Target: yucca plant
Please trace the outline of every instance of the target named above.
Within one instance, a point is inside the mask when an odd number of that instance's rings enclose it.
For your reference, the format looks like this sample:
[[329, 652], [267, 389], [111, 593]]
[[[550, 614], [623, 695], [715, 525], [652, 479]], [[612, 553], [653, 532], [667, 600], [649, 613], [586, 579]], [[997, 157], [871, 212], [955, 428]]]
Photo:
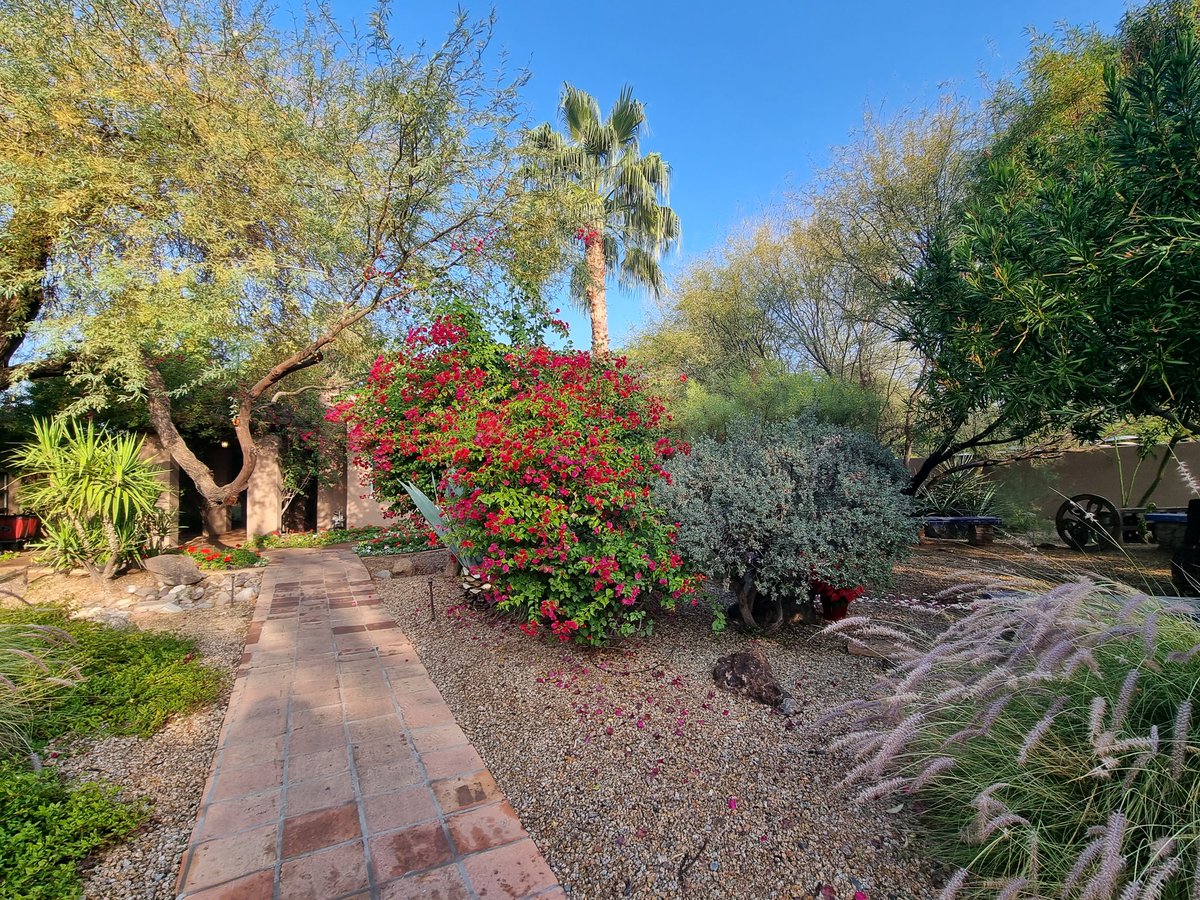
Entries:
[[1200, 746], [1195, 709], [1200, 678], [1200, 626], [1190, 608], [1172, 608], [1127, 588], [1083, 580], [1033, 595], [982, 600], [928, 646], [892, 626], [851, 618], [826, 630], [849, 633], [852, 641], [884, 640], [896, 646], [899, 660], [873, 699], [848, 705], [839, 712], [855, 721], [833, 747], [852, 752], [854, 761], [843, 783], [864, 802], [895, 793], [910, 797], [921, 808], [925, 832], [939, 856], [959, 867], [941, 897], [1086, 898], [1093, 900], [1183, 900], [1200, 896]]
[[157, 467], [142, 457], [143, 438], [130, 434], [114, 434], [69, 420], [39, 420], [34, 422], [34, 439], [16, 451], [11, 462], [21, 477], [21, 502], [42, 518], [46, 536], [40, 547], [51, 566], [62, 569], [80, 566], [98, 580], [111, 579], [121, 566], [139, 560], [145, 552], [156, 502], [163, 487]]

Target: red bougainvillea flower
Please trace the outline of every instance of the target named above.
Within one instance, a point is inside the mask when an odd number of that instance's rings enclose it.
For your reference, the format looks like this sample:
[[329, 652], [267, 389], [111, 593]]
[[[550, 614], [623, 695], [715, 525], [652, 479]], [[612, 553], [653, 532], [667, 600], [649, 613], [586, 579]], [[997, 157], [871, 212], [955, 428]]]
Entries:
[[653, 486], [668, 478], [662, 464], [682, 449], [665, 436], [666, 414], [662, 400], [649, 393], [643, 377], [619, 357], [592, 358], [587, 352], [496, 345], [473, 314], [462, 312], [410, 330], [401, 353], [377, 360], [361, 390], [335, 407], [334, 419], [346, 426], [350, 448], [378, 498], [406, 503], [405, 482], [435, 483], [455, 539], [478, 554], [474, 573], [486, 581], [485, 598], [502, 610], [512, 612], [526, 634], [537, 635], [543, 625], [559, 639], [598, 644], [610, 638], [648, 631], [650, 607], [672, 608], [695, 593], [699, 580], [674, 551], [675, 527], [653, 504]]

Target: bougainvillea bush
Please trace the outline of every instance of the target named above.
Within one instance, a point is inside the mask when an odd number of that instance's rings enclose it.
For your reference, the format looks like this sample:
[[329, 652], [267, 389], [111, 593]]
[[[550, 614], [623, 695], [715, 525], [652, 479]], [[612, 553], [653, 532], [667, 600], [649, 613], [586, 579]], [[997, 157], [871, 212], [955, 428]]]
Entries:
[[872, 698], [841, 709], [848, 732], [833, 745], [854, 755], [845, 782], [862, 802], [897, 794], [922, 810], [922, 831], [939, 857], [960, 867], [947, 884], [942, 898], [1078, 898], [1183, 900], [1200, 896], [1200, 719], [1195, 710], [1200, 682], [1200, 627], [1191, 608], [1172, 609], [1123, 587], [1080, 581], [1033, 596], [1005, 596], [975, 601], [973, 612], [933, 639], [898, 631], [890, 624], [852, 618], [829, 628], [866, 644], [886, 640], [897, 663]]
[[675, 459], [670, 466], [671, 480], [659, 485], [658, 496], [679, 525], [679, 550], [714, 581], [728, 583], [738, 599], [741, 618], [747, 624], [770, 630], [793, 618], [816, 622], [815, 598], [836, 619], [859, 593], [859, 585], [887, 581], [894, 562], [905, 556], [916, 538], [910, 501], [902, 492], [908, 476], [894, 456], [866, 434], [801, 419], [775, 424], [735, 423], [725, 441], [701, 438], [688, 456]]
[[653, 487], [667, 478], [662, 465], [678, 451], [663, 434], [664, 407], [621, 358], [594, 359], [587, 351], [554, 352], [543, 347], [513, 348], [495, 344], [478, 323], [462, 315], [439, 318], [432, 326], [413, 330], [398, 356], [378, 359], [360, 393], [334, 408], [333, 415], [347, 424], [350, 447], [371, 474], [373, 492], [383, 500], [401, 500], [405, 481], [435, 487], [457, 543], [482, 557], [476, 570], [489, 586], [487, 596], [498, 608], [515, 613], [527, 634], [549, 631], [562, 639], [598, 644], [612, 637], [649, 632], [653, 607], [671, 608], [695, 591], [696, 578], [688, 575], [674, 546], [675, 526], [652, 503]]

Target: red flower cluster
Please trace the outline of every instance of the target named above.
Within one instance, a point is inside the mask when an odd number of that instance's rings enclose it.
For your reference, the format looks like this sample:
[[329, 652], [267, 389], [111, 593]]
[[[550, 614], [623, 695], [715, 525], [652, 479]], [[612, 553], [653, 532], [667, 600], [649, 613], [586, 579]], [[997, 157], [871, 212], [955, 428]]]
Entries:
[[599, 239], [600, 235], [598, 231], [594, 229], [588, 229], [581, 227], [576, 229], [574, 237], [583, 243], [585, 247], [589, 247]]
[[529, 635], [546, 626], [563, 641], [574, 637], [595, 644], [615, 634], [632, 634], [645, 628], [648, 600], [671, 606], [696, 588], [673, 547], [674, 529], [651, 503], [652, 485], [667, 476], [661, 463], [680, 450], [662, 434], [665, 409], [623, 359], [593, 360], [589, 352], [556, 352], [543, 347], [516, 349], [494, 345], [482, 330], [459, 319], [442, 318], [429, 327], [410, 331], [404, 352], [391, 359], [379, 358], [359, 395], [336, 408], [338, 418], [347, 424], [351, 448], [370, 471], [376, 496], [402, 498], [405, 480], [428, 484], [432, 474], [447, 499], [443, 506], [462, 546], [481, 555], [477, 573], [493, 585], [489, 600], [523, 617]]

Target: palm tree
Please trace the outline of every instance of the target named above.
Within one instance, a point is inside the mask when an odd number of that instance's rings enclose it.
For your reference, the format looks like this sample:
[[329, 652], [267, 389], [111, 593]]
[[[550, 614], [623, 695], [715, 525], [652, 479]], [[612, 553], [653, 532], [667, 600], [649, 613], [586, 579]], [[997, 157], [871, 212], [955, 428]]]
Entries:
[[534, 189], [558, 191], [584, 252], [572, 270], [571, 295], [586, 303], [590, 314], [593, 354], [608, 354], [609, 348], [605, 279], [614, 272], [621, 287], [644, 287], [658, 296], [664, 284], [659, 260], [680, 238], [679, 216], [667, 205], [669, 166], [658, 153], [641, 154], [639, 141], [645, 126], [645, 106], [633, 97], [631, 87], [623, 87], [607, 118], [602, 120], [597, 99], [569, 84], [564, 84], [559, 111], [567, 134], [561, 134], [546, 122], [527, 134], [525, 178]]

